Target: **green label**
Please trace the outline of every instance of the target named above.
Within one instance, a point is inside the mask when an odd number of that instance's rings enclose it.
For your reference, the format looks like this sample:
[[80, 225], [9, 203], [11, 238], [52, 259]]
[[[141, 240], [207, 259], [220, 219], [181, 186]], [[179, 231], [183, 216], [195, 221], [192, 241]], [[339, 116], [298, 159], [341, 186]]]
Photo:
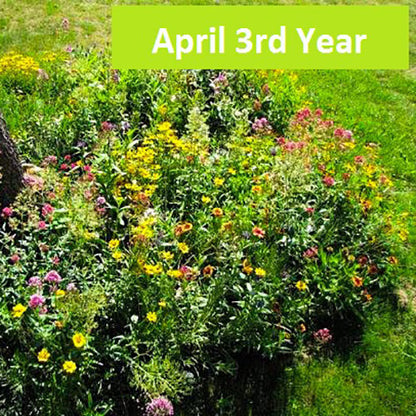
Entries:
[[134, 68], [141, 69], [277, 69], [407, 69], [409, 65], [409, 8], [405, 6], [114, 6], [112, 20], [112, 49], [113, 67], [120, 69]]

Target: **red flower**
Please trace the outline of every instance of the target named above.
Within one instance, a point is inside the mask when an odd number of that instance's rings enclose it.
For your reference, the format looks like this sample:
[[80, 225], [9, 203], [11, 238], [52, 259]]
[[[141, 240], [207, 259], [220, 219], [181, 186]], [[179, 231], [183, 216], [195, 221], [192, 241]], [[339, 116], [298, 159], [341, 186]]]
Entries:
[[265, 231], [259, 227], [255, 226], [257, 227], [253, 227], [252, 232], [253, 235], [259, 238], [264, 238], [265, 236]]

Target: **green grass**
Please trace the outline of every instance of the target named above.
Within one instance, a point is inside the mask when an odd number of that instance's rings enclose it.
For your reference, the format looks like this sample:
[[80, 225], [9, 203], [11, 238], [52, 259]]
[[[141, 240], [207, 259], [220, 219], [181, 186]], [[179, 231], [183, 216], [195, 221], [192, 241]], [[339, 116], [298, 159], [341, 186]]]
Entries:
[[[410, 240], [407, 252], [402, 253], [400, 271], [400, 301], [406, 307], [399, 309], [389, 306], [380, 306], [380, 313], [367, 323], [362, 342], [346, 354], [325, 359], [299, 362], [297, 366], [287, 370], [292, 387], [287, 413], [293, 415], [416, 415], [416, 292], [414, 288], [416, 260], [416, 232], [414, 224], [410, 224]], [[414, 78], [416, 61], [416, 1], [288, 1], [220, 1], [220, 4], [408, 4], [411, 8], [411, 69], [407, 71], [299, 71], [300, 82], [307, 87], [308, 98], [316, 107], [320, 107], [338, 123], [353, 130], [358, 141], [373, 142], [381, 145], [380, 162], [390, 169], [397, 182], [397, 205], [400, 210], [410, 212], [412, 217], [416, 212], [416, 82]], [[216, 4], [212, 1], [138, 1], [128, 0], [124, 1], [24, 0], [2, 0], [0, 7], [0, 53], [12, 49], [34, 54], [46, 50], [59, 50], [70, 44], [80, 44], [104, 48], [109, 45], [111, 4]], [[64, 16], [70, 20], [70, 31], [63, 31], [61, 23]]]

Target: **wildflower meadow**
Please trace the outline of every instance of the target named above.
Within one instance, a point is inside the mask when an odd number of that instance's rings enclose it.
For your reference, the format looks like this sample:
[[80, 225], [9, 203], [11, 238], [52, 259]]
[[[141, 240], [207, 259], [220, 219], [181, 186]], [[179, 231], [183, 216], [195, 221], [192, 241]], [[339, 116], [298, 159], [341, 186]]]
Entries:
[[[410, 238], [408, 212], [400, 208], [396, 198], [402, 182], [384, 157], [382, 144], [346, 126], [314, 100], [298, 73], [280, 70], [232, 71], [197, 70], [175, 71], [113, 70], [108, 53], [72, 44], [56, 50], [32, 54], [11, 50], [0, 55], [0, 110], [23, 166], [23, 184], [15, 201], [0, 206], [0, 413], [6, 416], [115, 415], [237, 415], [328, 414], [282, 410], [290, 394], [289, 374], [298, 363], [337, 362], [339, 351], [360, 344], [366, 324], [379, 315], [381, 306], [393, 304], [404, 284], [399, 269]], [[63, 19], [60, 30], [69, 31], [71, 21]], [[5, 181], [0, 175], [0, 193]]]

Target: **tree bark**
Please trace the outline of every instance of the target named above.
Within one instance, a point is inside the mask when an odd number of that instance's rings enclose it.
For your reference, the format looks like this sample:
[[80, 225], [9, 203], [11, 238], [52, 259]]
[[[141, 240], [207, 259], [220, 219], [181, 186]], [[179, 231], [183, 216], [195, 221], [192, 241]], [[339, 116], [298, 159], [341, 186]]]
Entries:
[[17, 154], [16, 148], [8, 133], [4, 119], [0, 112], [0, 207], [4, 207], [9, 205], [13, 202], [20, 190], [23, 184], [23, 170]]

